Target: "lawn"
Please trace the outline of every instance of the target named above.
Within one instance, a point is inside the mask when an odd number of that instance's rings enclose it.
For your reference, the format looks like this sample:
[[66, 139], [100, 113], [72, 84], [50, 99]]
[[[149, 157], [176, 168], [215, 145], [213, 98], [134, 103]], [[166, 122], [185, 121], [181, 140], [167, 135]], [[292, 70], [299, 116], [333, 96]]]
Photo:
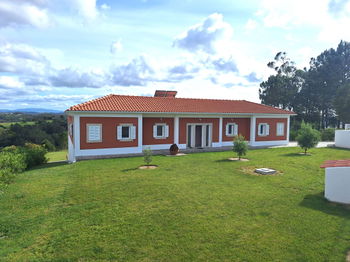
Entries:
[[48, 162], [64, 161], [67, 160], [67, 150], [60, 150], [62, 151], [48, 152], [46, 156], [48, 158]]
[[[324, 160], [350, 158], [350, 150], [323, 148], [311, 150], [312, 156], [299, 156], [297, 147], [253, 150], [248, 153], [249, 162], [239, 162], [225, 161], [234, 154], [230, 152], [192, 154], [180, 157], [155, 156], [153, 163], [159, 165], [159, 169], [149, 170], [135, 169], [143, 163], [141, 157], [83, 161], [72, 164], [49, 164], [21, 174], [0, 197], [0, 261], [345, 261], [346, 252], [350, 249], [350, 208], [330, 203], [323, 198], [324, 172], [319, 166]], [[269, 167], [278, 169], [282, 173], [276, 176], [256, 176], [243, 172], [254, 167]]]

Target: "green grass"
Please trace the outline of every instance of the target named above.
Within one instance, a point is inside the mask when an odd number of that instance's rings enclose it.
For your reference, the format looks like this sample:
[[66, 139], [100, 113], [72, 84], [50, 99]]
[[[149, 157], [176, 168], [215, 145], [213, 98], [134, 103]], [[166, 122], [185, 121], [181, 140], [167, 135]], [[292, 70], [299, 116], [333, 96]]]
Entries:
[[60, 150], [62, 151], [48, 152], [46, 156], [48, 158], [48, 162], [50, 162], [63, 161], [67, 159], [67, 150]]
[[[142, 163], [142, 157], [84, 161], [73, 164], [49, 164], [21, 174], [0, 197], [0, 261], [343, 261], [350, 246], [350, 210], [343, 206], [327, 202], [323, 197], [324, 183], [324, 170], [318, 167], [324, 160], [350, 158], [350, 151], [327, 148], [311, 150], [312, 156], [299, 156], [297, 148], [258, 149], [248, 153], [249, 162], [239, 162], [225, 161], [234, 154], [227, 152], [193, 154], [180, 157], [155, 156], [153, 163], [159, 165], [159, 169], [149, 170], [136, 169]], [[256, 176], [243, 173], [241, 168], [266, 167], [275, 168], [283, 173], [277, 176]]]

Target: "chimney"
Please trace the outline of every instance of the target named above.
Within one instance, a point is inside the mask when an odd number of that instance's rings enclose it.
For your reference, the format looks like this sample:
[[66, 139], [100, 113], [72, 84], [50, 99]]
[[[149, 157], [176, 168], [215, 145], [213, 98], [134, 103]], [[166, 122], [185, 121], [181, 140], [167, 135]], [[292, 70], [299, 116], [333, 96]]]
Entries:
[[175, 98], [175, 97], [177, 93], [177, 91], [172, 91], [160, 90], [156, 90], [154, 96], [155, 97], [162, 97]]

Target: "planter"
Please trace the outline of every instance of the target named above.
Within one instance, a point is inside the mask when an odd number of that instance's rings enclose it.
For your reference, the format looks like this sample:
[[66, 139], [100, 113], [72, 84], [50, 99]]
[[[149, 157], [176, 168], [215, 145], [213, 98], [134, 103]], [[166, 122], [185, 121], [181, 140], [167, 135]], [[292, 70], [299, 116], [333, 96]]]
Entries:
[[171, 145], [169, 150], [171, 155], [175, 155], [178, 154], [179, 150], [178, 146], [175, 144], [173, 144]]

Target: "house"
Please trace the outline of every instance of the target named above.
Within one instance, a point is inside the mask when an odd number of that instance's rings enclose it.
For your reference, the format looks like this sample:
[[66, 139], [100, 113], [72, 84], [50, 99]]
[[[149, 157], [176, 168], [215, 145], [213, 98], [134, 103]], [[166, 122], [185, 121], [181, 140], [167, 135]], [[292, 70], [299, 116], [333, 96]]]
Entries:
[[180, 149], [195, 148], [217, 148], [232, 145], [233, 138], [239, 134], [243, 135], [251, 146], [268, 146], [288, 144], [290, 116], [294, 115], [293, 112], [242, 100], [224, 100], [206, 99], [176, 98], [177, 91], [164, 91], [156, 90], [154, 97], [117, 95], [113, 94], [70, 107], [66, 112], [68, 120], [68, 134], [69, 161], [73, 162], [77, 160], [101, 157], [142, 153], [143, 148], [150, 148], [154, 150], [167, 150], [174, 142]]

